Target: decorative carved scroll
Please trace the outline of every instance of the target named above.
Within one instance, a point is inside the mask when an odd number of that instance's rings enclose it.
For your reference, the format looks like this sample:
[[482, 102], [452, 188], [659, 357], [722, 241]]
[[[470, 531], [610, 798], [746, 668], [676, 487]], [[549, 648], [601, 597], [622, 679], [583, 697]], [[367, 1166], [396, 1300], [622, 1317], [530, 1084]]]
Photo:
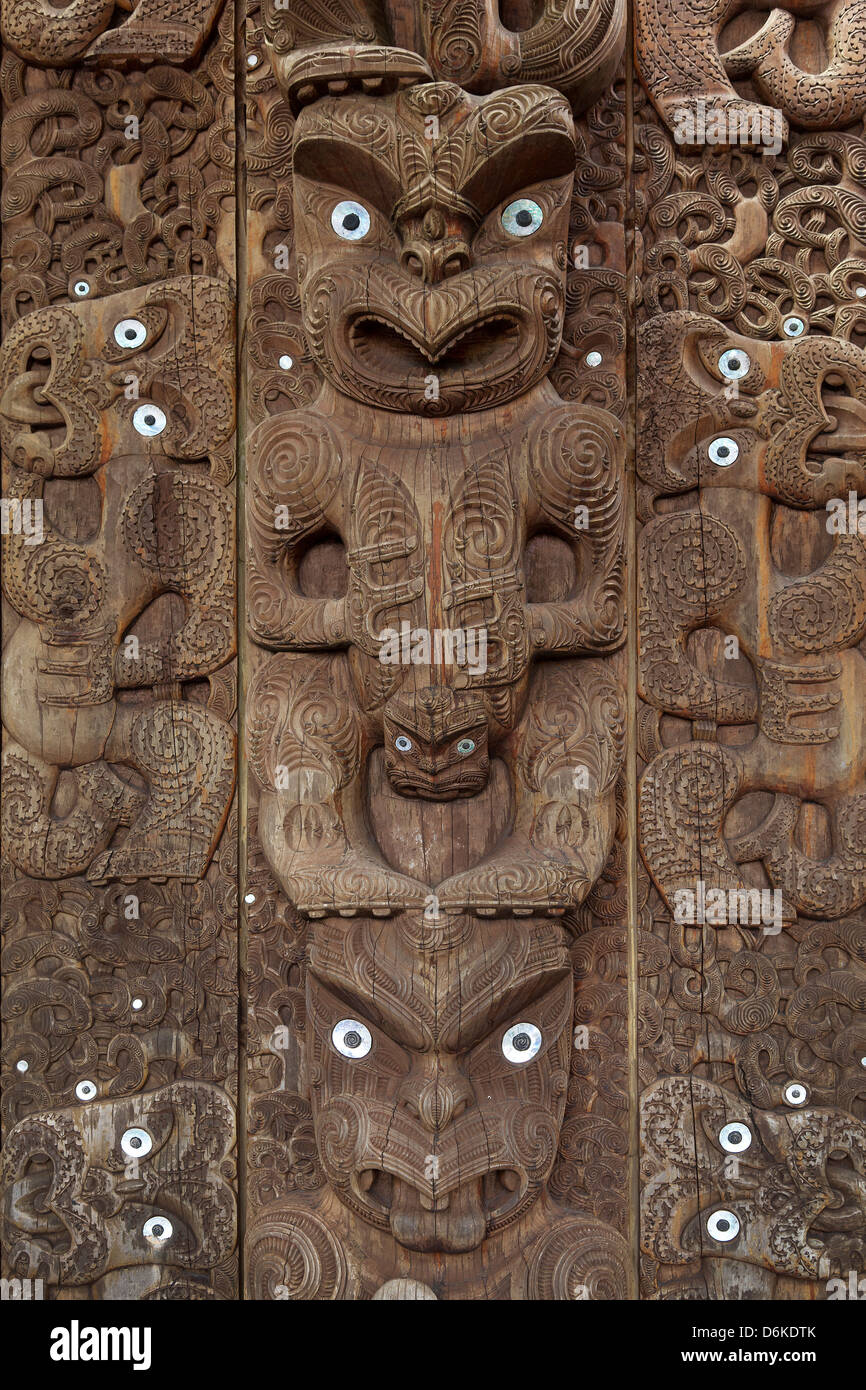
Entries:
[[27, 1], [0, 9], [4, 43], [4, 340], [0, 355], [0, 443], [3, 465], [3, 709], [4, 1143], [2, 1181], [5, 1277], [42, 1281], [48, 1298], [230, 1298], [236, 1296], [234, 1171], [237, 968], [230, 816], [235, 773], [234, 692], [235, 614], [233, 177], [232, 128], [233, 21], [230, 6], [217, 28], [218, 5], [52, 5]]
[[[780, 7], [771, 0], [635, 0], [635, 41], [639, 68], [658, 112], [675, 133], [697, 117], [724, 117], [711, 132], [709, 144], [760, 143], [762, 122], [781, 129], [778, 113], [798, 129], [846, 128], [866, 115], [866, 17], [861, 0], [790, 0]], [[811, 19], [820, 28], [822, 60], [802, 65], [792, 46], [799, 19]], [[742, 33], [741, 41], [725, 42], [732, 22], [743, 12], [770, 12], [763, 24]], [[755, 99], [743, 99], [734, 82], [750, 83]], [[693, 137], [683, 143], [703, 144], [703, 136]], [[759, 132], [743, 141], [744, 133]]]

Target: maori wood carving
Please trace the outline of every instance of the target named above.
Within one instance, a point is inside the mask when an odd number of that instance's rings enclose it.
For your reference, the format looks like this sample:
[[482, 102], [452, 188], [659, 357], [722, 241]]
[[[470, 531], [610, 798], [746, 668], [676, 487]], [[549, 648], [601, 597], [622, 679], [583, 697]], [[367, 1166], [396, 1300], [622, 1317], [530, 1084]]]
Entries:
[[[591, 943], [602, 931], [587, 903], [616, 848], [626, 712], [616, 651], [624, 640], [623, 262], [598, 156], [605, 116], [574, 124], [613, 71], [578, 38], [601, 26], [621, 48], [622, 9], [550, 10], [507, 51], [480, 9], [476, 62], [472, 36], [437, 11], [425, 36], [407, 7], [395, 7], [389, 30], [310, 33], [306, 16], [264, 11], [263, 36], [273, 75], [257, 82], [262, 149], [270, 128], [291, 129], [291, 162], [272, 156], [253, 194], [253, 363], [276, 357], [300, 368], [283, 391], [252, 380], [248, 470], [249, 755], [261, 855], [288, 902], [297, 945], [283, 966], [263, 906], [255, 1018], [282, 1074], [263, 1059], [253, 1068], [253, 1214], [247, 1235], [250, 1296], [303, 1298], [550, 1298], [626, 1296], [623, 1103], [613, 1078], [626, 1057], [624, 1032], [604, 1028], [603, 1007], [581, 1028], [591, 1042], [576, 1050], [575, 978], [594, 969]], [[267, 272], [264, 261], [291, 231], [291, 282]], [[573, 242], [593, 245], [593, 266], [574, 271]], [[593, 212], [610, 225], [612, 249], [590, 224]], [[558, 25], [551, 62], [537, 58]], [[558, 46], [574, 30], [574, 60]]]
[[237, 965], [231, 815], [235, 770], [233, 657], [236, 651], [234, 457], [235, 406], [231, 11], [216, 25], [218, 5], [70, 5], [63, 9], [27, 1], [3, 6], [4, 340], [0, 355], [0, 443], [3, 459], [3, 583], [4, 1116], [3, 1185], [4, 1277], [42, 1281], [47, 1297], [160, 1299], [233, 1298], [237, 1293], [234, 1177]]
[[[641, 932], [641, 1296], [659, 1299], [805, 1299], [838, 1297], [833, 1288], [864, 1277], [866, 1227], [864, 1043], [866, 908], [866, 644], [866, 359], [863, 124], [863, 5], [787, 5], [764, 18], [737, 4], [646, 5], [636, 6], [638, 63], [667, 134], [642, 96], [634, 142], [642, 151], [642, 306], [637, 325], [636, 461], [638, 518], [639, 847], [648, 875]], [[774, 120], [751, 120], [761, 102]]]
[[0, 381], [2, 514], [3, 1278], [61, 1300], [815, 1300], [866, 1278], [866, 0], [633, 0], [631, 54], [626, 0], [207, 0], [0, 0], [3, 192]]

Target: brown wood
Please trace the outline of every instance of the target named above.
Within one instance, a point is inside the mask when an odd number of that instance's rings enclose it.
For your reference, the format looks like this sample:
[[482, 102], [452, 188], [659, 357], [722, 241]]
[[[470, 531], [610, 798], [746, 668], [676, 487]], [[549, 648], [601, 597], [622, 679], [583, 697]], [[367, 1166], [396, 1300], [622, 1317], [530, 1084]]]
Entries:
[[866, 1267], [866, 723], [866, 50], [865, 0], [634, 0], [631, 57], [625, 0], [262, 1], [240, 14], [230, 2], [0, 0], [4, 254], [0, 404], [3, 481], [3, 1275], [43, 1283], [48, 1299], [352, 1300], [819, 1300]]

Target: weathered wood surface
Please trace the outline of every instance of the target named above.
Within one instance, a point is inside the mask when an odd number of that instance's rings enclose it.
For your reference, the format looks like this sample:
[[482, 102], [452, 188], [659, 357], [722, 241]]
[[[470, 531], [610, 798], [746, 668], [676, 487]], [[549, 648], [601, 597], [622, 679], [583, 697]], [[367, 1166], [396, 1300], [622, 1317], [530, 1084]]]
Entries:
[[4, 1214], [5, 1272], [64, 1298], [443, 1299], [822, 1298], [866, 1261], [866, 741], [866, 546], [856, 507], [866, 490], [865, 0], [747, 6], [740, 0], [635, 0], [632, 57], [623, 0], [334, 3], [69, 6], [2, 0], [4, 219], [0, 434], [3, 458]]
[[135, 10], [3, 4], [4, 342], [0, 355], [0, 440], [3, 452], [3, 496], [22, 505], [19, 520], [41, 516], [41, 535], [11, 528], [3, 543], [4, 1150], [2, 1170], [5, 1277], [44, 1281], [47, 1297], [144, 1299], [237, 1297], [235, 1189], [237, 979], [236, 824], [231, 815], [235, 770], [235, 355], [233, 15], [213, 3], [154, 7], [144, 0]]

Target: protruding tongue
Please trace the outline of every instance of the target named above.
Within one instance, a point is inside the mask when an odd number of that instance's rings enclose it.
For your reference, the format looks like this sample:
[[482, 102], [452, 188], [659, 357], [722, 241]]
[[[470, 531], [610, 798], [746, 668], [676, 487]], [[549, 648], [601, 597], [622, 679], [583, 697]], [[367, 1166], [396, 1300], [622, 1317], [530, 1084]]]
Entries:
[[392, 1233], [397, 1241], [407, 1248], [424, 1251], [458, 1252], [472, 1250], [480, 1244], [486, 1234], [486, 1220], [481, 1200], [480, 1182], [467, 1183], [434, 1203], [436, 1210], [422, 1207], [420, 1192], [408, 1183], [395, 1177], [390, 1217]]

